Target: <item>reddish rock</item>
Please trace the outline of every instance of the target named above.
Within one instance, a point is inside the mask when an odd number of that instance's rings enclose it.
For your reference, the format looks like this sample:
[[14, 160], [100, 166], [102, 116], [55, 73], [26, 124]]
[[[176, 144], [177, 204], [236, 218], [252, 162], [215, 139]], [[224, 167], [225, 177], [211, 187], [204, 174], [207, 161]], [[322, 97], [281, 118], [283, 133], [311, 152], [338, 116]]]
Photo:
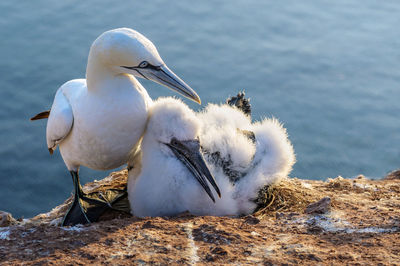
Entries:
[[384, 179], [389, 180], [396, 180], [394, 179], [400, 180], [400, 169], [393, 171], [387, 175]]
[[305, 213], [310, 214], [323, 214], [329, 212], [331, 208], [331, 200], [329, 197], [325, 197], [323, 198], [317, 202], [315, 202], [307, 206]]
[[[67, 208], [70, 200], [48, 213], [4, 227], [0, 227], [0, 265], [87, 265], [109, 264], [114, 265], [153, 264], [261, 264], [269, 265], [298, 264], [312, 265], [319, 264], [339, 265], [348, 264], [375, 265], [400, 265], [400, 183], [396, 180], [370, 180], [366, 178], [357, 179], [355, 186], [353, 180], [339, 178], [323, 181], [300, 180], [295, 178], [285, 180], [272, 191], [272, 199], [253, 216], [237, 217], [214, 217], [210, 216], [198, 217], [185, 213], [177, 217], [140, 218], [123, 216], [104, 216], [102, 221], [90, 225], [61, 228], [57, 225]], [[331, 200], [331, 210], [322, 214], [305, 214], [305, 208], [315, 201], [317, 206], [324, 206], [317, 201], [328, 196]], [[100, 189], [104, 186], [111, 186], [114, 178], [122, 184], [126, 177], [126, 171], [112, 174], [108, 179], [87, 185], [84, 190]]]
[[0, 211], [0, 227], [4, 227], [16, 224], [17, 222], [12, 216], [10, 213], [2, 211]]

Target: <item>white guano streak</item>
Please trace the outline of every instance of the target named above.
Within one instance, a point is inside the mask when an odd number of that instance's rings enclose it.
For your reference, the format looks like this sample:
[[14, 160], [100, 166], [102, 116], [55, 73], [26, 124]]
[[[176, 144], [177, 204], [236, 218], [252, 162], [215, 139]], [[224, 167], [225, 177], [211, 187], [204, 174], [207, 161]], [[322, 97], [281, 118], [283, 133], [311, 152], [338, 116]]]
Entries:
[[184, 225], [184, 229], [188, 237], [188, 244], [190, 259], [190, 263], [191, 265], [195, 265], [199, 260], [197, 253], [198, 248], [195, 243], [192, 232], [193, 226], [193, 224], [191, 223], [186, 223], [182, 225]]

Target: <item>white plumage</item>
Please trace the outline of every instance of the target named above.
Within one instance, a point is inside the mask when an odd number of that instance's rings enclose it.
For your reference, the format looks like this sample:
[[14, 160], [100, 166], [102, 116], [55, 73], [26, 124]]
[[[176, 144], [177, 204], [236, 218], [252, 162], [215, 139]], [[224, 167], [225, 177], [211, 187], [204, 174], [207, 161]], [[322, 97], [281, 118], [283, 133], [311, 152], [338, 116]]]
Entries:
[[[248, 214], [255, 210], [256, 205], [252, 200], [257, 198], [258, 191], [264, 186], [273, 184], [288, 176], [295, 162], [294, 150], [288, 138], [286, 130], [277, 119], [264, 119], [258, 122], [252, 123], [251, 118], [236, 108], [225, 104], [221, 105], [210, 104], [204, 111], [198, 114], [198, 118], [202, 123], [200, 137], [207, 162], [218, 183], [224, 181], [227, 186], [221, 186], [221, 192], [223, 196], [229, 195], [232, 200], [231, 202], [238, 208], [235, 214]], [[244, 132], [254, 132], [255, 142]], [[229, 164], [224, 170], [221, 166], [221, 161]], [[220, 153], [218, 159], [213, 156], [216, 152]], [[228, 179], [232, 182], [225, 182]]]
[[[158, 99], [150, 110], [149, 123], [142, 142], [142, 166], [139, 172], [129, 172], [128, 192], [132, 213], [137, 216], [171, 216], [186, 211], [196, 215], [235, 215], [252, 213], [257, 205], [253, 201], [262, 187], [276, 183], [289, 174], [295, 161], [293, 147], [288, 139], [286, 131], [276, 119], [265, 119], [259, 122], [252, 123], [250, 118], [236, 108], [226, 105], [217, 105], [211, 104], [203, 111], [196, 114], [180, 101], [173, 99]], [[165, 144], [175, 138], [181, 141], [199, 139], [202, 152], [208, 167], [215, 178], [221, 192], [221, 198], [215, 197], [215, 204], [210, 198], [185, 165], [180, 162]], [[254, 132], [255, 142], [251, 137]]]
[[114, 78], [113, 83], [126, 83], [120, 91], [115, 91], [112, 87], [98, 97], [97, 92], [88, 92], [84, 79], [68, 81], [57, 92], [51, 110], [48, 122], [46, 135], [48, 148], [54, 150], [57, 144], [60, 146], [60, 152], [69, 171], [78, 171], [80, 165], [99, 170], [106, 170], [115, 168], [127, 163], [131, 152], [137, 144], [144, 130], [147, 119], [147, 111], [152, 102], [146, 91], [137, 89], [141, 86], [133, 77], [127, 75]]
[[[113, 169], [126, 163], [132, 150], [137, 144], [144, 130], [147, 119], [147, 111], [152, 102], [147, 92], [134, 76], [142, 78], [144, 77], [168, 86], [173, 89], [178, 90], [169, 84], [165, 84], [156, 77], [157, 70], [152, 70], [152, 67], [166, 68], [154, 45], [145, 37], [132, 29], [122, 28], [106, 32], [96, 39], [90, 50], [88, 61], [86, 79], [71, 80], [60, 87], [56, 94], [51, 110], [47, 126], [47, 140], [48, 148], [54, 150], [58, 143], [63, 158], [69, 171], [77, 171], [81, 165], [94, 169], [103, 170]], [[175, 76], [178, 85], [185, 84], [179, 91], [188, 90], [185, 95], [196, 101], [200, 100], [193, 90]]]
[[[147, 92], [134, 76], [151, 80], [166, 86], [199, 103], [200, 99], [196, 93], [167, 67], [159, 55], [154, 45], [145, 37], [132, 29], [122, 28], [106, 32], [96, 39], [91, 47], [87, 64], [86, 79], [80, 79], [68, 81], [58, 89], [49, 116], [46, 135], [48, 148], [51, 153], [59, 146], [62, 157], [73, 178], [75, 186], [75, 201], [73, 206], [82, 206], [81, 202], [77, 202], [77, 198], [82, 196], [77, 173], [81, 165], [94, 169], [101, 170], [113, 169], [133, 160], [147, 121], [148, 110], [152, 102]], [[84, 219], [77, 219], [81, 222], [90, 222], [90, 218], [85, 215]], [[67, 217], [67, 224], [76, 223]]]

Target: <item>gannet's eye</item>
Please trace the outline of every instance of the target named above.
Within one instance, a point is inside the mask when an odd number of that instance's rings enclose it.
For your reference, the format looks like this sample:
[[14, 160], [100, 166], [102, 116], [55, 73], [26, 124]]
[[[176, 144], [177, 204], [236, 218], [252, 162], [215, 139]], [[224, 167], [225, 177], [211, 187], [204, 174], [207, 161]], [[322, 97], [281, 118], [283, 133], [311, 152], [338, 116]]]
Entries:
[[140, 63], [139, 66], [141, 68], [145, 68], [150, 64], [146, 61], [144, 61]]

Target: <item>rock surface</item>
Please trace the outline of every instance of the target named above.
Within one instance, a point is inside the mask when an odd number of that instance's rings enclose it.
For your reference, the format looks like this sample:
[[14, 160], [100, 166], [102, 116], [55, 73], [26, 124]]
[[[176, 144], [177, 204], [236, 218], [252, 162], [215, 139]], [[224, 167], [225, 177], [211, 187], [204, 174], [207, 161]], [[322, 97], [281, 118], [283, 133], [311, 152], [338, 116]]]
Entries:
[[[51, 211], [28, 220], [19, 221], [6, 214], [0, 214], [7, 222], [0, 229], [0, 265], [28, 264], [26, 265], [58, 264], [68, 265], [99, 264], [125, 265], [146, 263], [165, 264], [175, 263], [190, 264], [240, 264], [312, 264], [344, 264], [395, 265], [400, 263], [400, 179], [370, 180], [360, 176], [354, 179], [344, 179], [340, 177], [323, 181], [292, 179], [285, 180], [273, 190], [271, 194], [273, 199], [252, 216], [238, 217], [195, 217], [185, 213], [178, 217], [170, 218], [165, 217], [140, 219], [116, 213], [104, 215], [103, 221], [86, 226], [58, 227], [60, 219], [65, 212], [71, 199]], [[126, 170], [111, 174], [107, 179], [84, 186], [86, 191], [118, 186], [126, 183]], [[306, 213], [307, 205], [317, 210]]]

